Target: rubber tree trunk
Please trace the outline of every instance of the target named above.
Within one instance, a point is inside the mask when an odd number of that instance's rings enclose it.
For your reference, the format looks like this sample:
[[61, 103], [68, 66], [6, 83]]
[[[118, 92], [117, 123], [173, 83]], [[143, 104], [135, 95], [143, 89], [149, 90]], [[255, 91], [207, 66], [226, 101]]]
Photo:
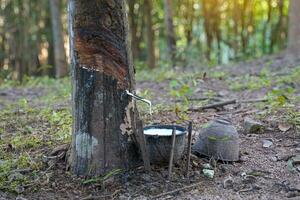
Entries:
[[155, 36], [153, 28], [152, 11], [153, 7], [152, 2], [152, 0], [144, 0], [145, 18], [146, 24], [147, 48], [147, 61], [148, 67], [152, 69], [155, 68], [156, 63], [155, 52]]
[[173, 20], [173, 5], [172, 0], [165, 0], [164, 3], [165, 13], [165, 17], [166, 35], [167, 43], [169, 58], [172, 62], [172, 66], [173, 68], [176, 64], [176, 42], [174, 29]]
[[134, 91], [134, 70], [132, 62], [131, 54], [129, 50], [130, 43], [128, 39], [128, 28], [125, 4], [125, 0], [95, 0], [91, 1], [83, 0], [69, 0], [69, 24], [71, 56], [73, 88], [73, 117], [72, 160], [71, 166], [73, 173], [87, 175], [98, 175], [103, 174], [115, 169], [129, 169], [134, 166], [140, 161], [135, 137], [142, 127], [138, 126], [139, 122], [136, 106], [132, 99], [126, 95], [126, 90]]
[[55, 68], [55, 72], [56, 78], [60, 78], [65, 76], [68, 75], [68, 66], [66, 58], [66, 55], [64, 46], [63, 31], [61, 19], [60, 6], [60, 0], [49, 0], [50, 4], [51, 14], [52, 28], [53, 38], [54, 48]]
[[288, 41], [288, 50], [293, 51], [299, 53], [300, 49], [300, 28], [299, 24], [300, 16], [300, 1], [298, 0], [290, 0], [289, 9], [289, 22]]

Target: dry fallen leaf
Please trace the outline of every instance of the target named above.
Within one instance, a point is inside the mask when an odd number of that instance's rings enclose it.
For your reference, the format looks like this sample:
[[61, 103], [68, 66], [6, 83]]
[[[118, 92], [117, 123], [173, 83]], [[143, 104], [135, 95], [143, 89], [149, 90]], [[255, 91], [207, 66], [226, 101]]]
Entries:
[[291, 125], [290, 125], [286, 123], [281, 123], [278, 125], [278, 129], [283, 132], [286, 132], [291, 129]]

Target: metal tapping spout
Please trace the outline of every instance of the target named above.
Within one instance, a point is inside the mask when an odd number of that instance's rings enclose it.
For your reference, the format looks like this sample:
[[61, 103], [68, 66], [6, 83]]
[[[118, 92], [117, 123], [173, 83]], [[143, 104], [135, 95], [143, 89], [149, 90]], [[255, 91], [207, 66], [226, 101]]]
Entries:
[[130, 91], [126, 90], [126, 94], [129, 96], [133, 97], [135, 99], [143, 102], [147, 104], [148, 104], [150, 109], [149, 110], [150, 115], [152, 115], [152, 105], [151, 101], [137, 95], [129, 92]]

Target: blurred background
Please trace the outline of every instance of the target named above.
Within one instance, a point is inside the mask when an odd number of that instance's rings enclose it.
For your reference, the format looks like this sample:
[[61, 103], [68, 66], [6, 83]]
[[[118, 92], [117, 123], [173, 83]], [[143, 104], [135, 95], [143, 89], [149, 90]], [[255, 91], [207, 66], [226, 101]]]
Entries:
[[[174, 66], [182, 68], [192, 67], [211, 66], [256, 58], [266, 54], [273, 54], [285, 49], [293, 44], [288, 45], [288, 38], [295, 41], [299, 35], [297, 31], [297, 18], [293, 13], [299, 12], [299, 1], [295, 0], [188, 0], [181, 1], [176, 0], [128, 0], [128, 11], [132, 51], [137, 70], [149, 68], [158, 68]], [[0, 83], [6, 80], [17, 80], [21, 82], [25, 78], [36, 76], [63, 77], [68, 75], [69, 50], [67, 24], [67, 0], [1, 0], [0, 5]]]
[[[126, 0], [132, 52], [136, 71], [136, 88], [132, 92], [152, 102], [152, 116], [149, 105], [137, 100], [138, 111], [144, 125], [157, 124], [175, 124], [186, 127], [189, 121], [193, 121], [193, 134], [194, 138], [208, 122], [219, 116], [228, 116], [240, 133], [241, 155], [240, 162], [232, 163], [192, 158], [193, 174], [189, 179], [182, 179], [182, 174], [179, 169], [184, 160], [174, 167], [173, 180], [165, 182], [166, 168], [156, 169], [150, 174], [141, 174], [140, 168], [132, 173], [126, 173], [125, 184], [114, 177], [119, 169], [100, 177], [90, 177], [93, 179], [77, 179], [68, 172], [69, 145], [72, 140], [72, 105], [76, 105], [71, 100], [72, 89], [70, 71], [67, 0], [0, 0], [0, 199], [92, 199], [110, 198], [115, 199], [154, 198], [161, 194], [168, 194], [167, 198], [173, 198], [167, 191], [175, 191], [176, 199], [211, 199], [215, 197], [221, 199], [283, 199], [300, 197], [300, 162], [293, 164], [300, 156], [300, 0]], [[102, 92], [98, 93], [98, 86], [86, 92], [96, 109], [100, 109], [98, 100], [102, 98]], [[211, 163], [215, 178], [209, 181], [202, 172], [202, 165]], [[80, 109], [94, 124], [98, 119], [98, 115], [90, 114], [92, 107]], [[109, 3], [124, 0], [86, 0], [86, 2]], [[198, 184], [198, 180], [204, 184], [187, 190], [186, 185]], [[99, 84], [97, 80], [90, 78], [91, 83]], [[114, 137], [106, 135], [106, 142]], [[248, 134], [249, 127], [254, 131]], [[112, 110], [105, 107], [104, 112]], [[119, 95], [111, 94], [114, 99]], [[180, 191], [174, 188], [185, 189]]]

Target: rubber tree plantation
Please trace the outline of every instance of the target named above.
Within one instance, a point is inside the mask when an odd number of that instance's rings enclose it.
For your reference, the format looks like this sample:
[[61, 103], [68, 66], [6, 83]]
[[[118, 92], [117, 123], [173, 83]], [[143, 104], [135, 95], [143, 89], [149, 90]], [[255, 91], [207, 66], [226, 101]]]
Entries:
[[129, 48], [127, 16], [126, 15], [125, 0], [97, 0], [93, 1], [79, 0], [70, 0], [68, 5], [69, 9], [69, 26], [71, 46], [71, 57], [73, 88], [73, 130], [71, 164], [73, 173], [80, 175], [95, 175], [103, 174], [115, 169], [129, 169], [137, 164], [140, 160], [137, 145], [138, 132], [142, 132], [142, 126], [138, 126], [139, 122], [139, 118], [136, 106], [132, 99], [127, 96], [126, 91], [134, 91], [134, 69]]

